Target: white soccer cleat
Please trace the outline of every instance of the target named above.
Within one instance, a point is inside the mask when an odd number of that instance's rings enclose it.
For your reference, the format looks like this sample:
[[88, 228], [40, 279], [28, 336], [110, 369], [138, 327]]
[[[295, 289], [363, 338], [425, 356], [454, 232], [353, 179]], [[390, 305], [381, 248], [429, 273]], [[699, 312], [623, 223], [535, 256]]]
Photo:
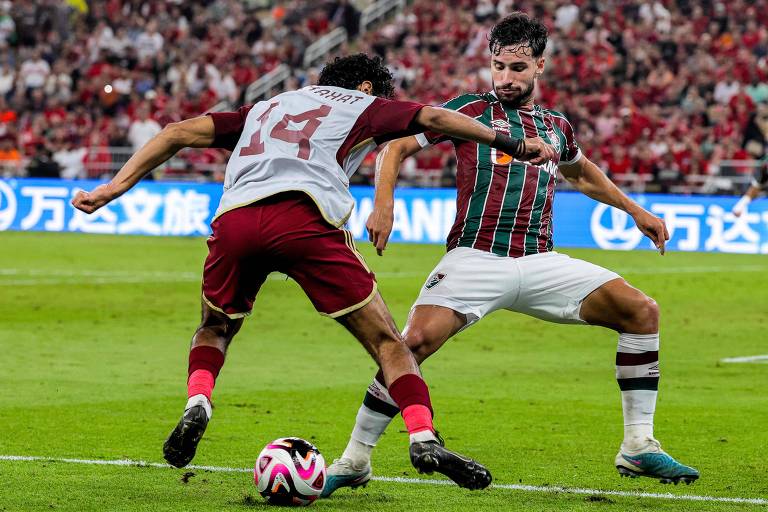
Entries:
[[364, 466], [360, 467], [354, 465], [351, 459], [345, 458], [335, 459], [332, 465], [327, 468], [326, 480], [321, 497], [326, 498], [330, 496], [334, 491], [342, 487], [351, 487], [349, 488], [365, 487], [372, 477], [372, 470], [370, 462], [366, 462]]

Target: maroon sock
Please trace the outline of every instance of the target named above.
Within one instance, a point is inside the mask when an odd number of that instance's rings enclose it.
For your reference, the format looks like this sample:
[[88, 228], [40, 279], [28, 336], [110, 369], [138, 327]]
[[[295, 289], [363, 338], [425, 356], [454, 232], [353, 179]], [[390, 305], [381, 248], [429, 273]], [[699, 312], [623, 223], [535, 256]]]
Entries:
[[422, 378], [415, 374], [405, 374], [394, 381], [388, 388], [389, 393], [392, 398], [397, 404], [401, 411], [412, 405], [421, 405], [427, 407], [432, 415], [433, 412], [428, 387]]
[[197, 346], [192, 349], [189, 354], [188, 379], [188, 398], [199, 394], [203, 394], [210, 400], [212, 391], [215, 385], [215, 381], [224, 362], [225, 358], [224, 354], [217, 348], [209, 346]]

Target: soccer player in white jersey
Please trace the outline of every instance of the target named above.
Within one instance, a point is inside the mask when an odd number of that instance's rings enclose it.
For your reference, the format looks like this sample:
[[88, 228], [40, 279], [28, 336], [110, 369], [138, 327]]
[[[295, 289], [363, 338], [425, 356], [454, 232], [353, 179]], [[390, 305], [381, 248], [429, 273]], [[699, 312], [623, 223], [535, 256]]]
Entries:
[[[470, 115], [487, 126], [519, 138], [539, 136], [557, 148], [557, 159], [542, 166], [523, 162], [481, 143], [467, 142], [429, 132], [391, 142], [378, 157], [375, 208], [367, 222], [368, 234], [380, 253], [385, 247], [393, 224], [393, 190], [401, 161], [426, 146], [449, 138], [457, 153], [457, 216], [447, 242], [448, 251], [428, 278], [411, 311], [403, 335], [420, 364], [451, 337], [496, 310], [507, 309], [552, 322], [597, 325], [618, 331], [616, 375], [621, 392], [624, 421], [624, 438], [614, 462], [621, 476], [652, 476], [664, 482], [695, 481], [699, 471], [681, 464], [664, 452], [653, 435], [653, 422], [659, 379], [659, 311], [657, 303], [610, 270], [552, 251], [552, 207], [557, 169], [578, 190], [596, 200], [626, 211], [663, 254], [668, 234], [664, 223], [626, 196], [578, 148], [571, 125], [563, 114], [534, 105], [535, 81], [544, 71], [547, 30], [540, 22], [517, 12], [497, 23], [490, 33], [490, 65], [494, 88], [492, 92], [461, 95], [443, 106]], [[324, 495], [330, 495], [337, 487], [362, 485], [371, 478], [370, 453], [398, 409], [379, 373], [368, 388], [347, 448], [329, 469]]]
[[184, 414], [162, 447], [168, 463], [180, 468], [190, 463], [211, 416], [211, 395], [228, 346], [252, 308], [257, 292], [270, 272], [281, 271], [297, 281], [320, 313], [339, 321], [361, 342], [381, 368], [389, 393], [401, 411], [410, 435], [410, 461], [421, 472], [439, 471], [464, 487], [475, 489], [489, 486], [492, 476], [482, 465], [446, 450], [434, 431], [429, 393], [412, 353], [404, 343], [378, 291], [374, 277], [355, 248], [350, 234], [341, 228], [352, 211], [353, 200], [348, 190], [348, 179], [371, 149], [382, 142], [427, 129], [484, 143], [540, 164], [554, 157], [553, 149], [539, 138], [515, 139], [495, 131], [462, 114], [415, 103], [382, 99], [392, 94], [391, 75], [379, 59], [360, 54], [338, 59], [323, 69], [317, 86], [310, 86], [228, 113], [216, 113], [171, 124], [137, 151], [110, 182], [89, 192], [78, 192], [72, 205], [90, 214], [127, 191], [151, 170], [185, 147], [222, 147], [233, 151], [227, 164], [223, 195], [212, 226], [212, 235], [208, 240], [209, 252], [203, 272], [202, 322], [192, 338], [188, 371], [188, 399]]

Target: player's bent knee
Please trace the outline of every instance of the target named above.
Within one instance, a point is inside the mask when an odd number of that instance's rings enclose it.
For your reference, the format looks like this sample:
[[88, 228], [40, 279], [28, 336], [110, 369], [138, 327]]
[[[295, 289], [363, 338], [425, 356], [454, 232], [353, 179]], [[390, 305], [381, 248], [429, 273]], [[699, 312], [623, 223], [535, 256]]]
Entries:
[[650, 334], [658, 332], [659, 321], [660, 313], [658, 305], [652, 298], [641, 293], [631, 301], [630, 311], [627, 317], [627, 324], [623, 330], [625, 332], [640, 334]]
[[196, 338], [203, 334], [215, 336], [223, 339], [229, 342], [239, 330], [243, 322], [242, 318], [233, 319], [221, 312], [213, 309], [204, 304], [202, 314], [202, 319], [195, 336]]
[[432, 354], [439, 348], [440, 344], [435, 342], [428, 334], [425, 330], [417, 328], [409, 328], [404, 334], [404, 340], [414, 355], [418, 363], [422, 362]]
[[658, 331], [658, 327], [660, 315], [660, 310], [658, 305], [656, 301], [651, 297], [645, 296], [644, 304], [642, 310], [643, 310], [644, 320], [647, 324], [654, 326], [654, 332]]

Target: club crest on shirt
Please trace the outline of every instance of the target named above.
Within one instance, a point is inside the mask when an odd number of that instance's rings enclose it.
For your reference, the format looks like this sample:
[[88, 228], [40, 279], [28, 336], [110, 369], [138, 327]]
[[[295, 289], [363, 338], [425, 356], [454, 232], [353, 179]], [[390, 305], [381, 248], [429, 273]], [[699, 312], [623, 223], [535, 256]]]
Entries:
[[430, 289], [437, 285], [441, 280], [445, 278], [446, 274], [442, 273], [434, 273], [427, 281], [425, 287], [426, 289]]
[[551, 142], [551, 144], [559, 153], [562, 148], [562, 143], [560, 138], [552, 127], [548, 127], [546, 133]]

